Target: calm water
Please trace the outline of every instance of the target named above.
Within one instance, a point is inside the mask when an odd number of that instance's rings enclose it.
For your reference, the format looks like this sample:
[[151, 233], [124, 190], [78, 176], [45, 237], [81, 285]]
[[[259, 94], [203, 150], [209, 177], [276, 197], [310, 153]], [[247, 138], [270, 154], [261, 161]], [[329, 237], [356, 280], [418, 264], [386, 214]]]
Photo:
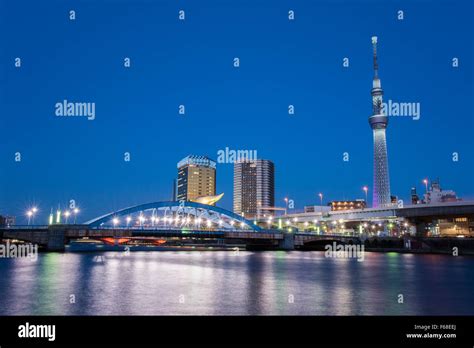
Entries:
[[[365, 315], [397, 315], [474, 314], [474, 258], [436, 255], [423, 255], [366, 253], [363, 263], [353, 259], [327, 259], [322, 252], [287, 252], [160, 252], [104, 253], [42, 253], [36, 262], [25, 259], [0, 259], [0, 315], [43, 315], [195, 314], [199, 315], [228, 314], [244, 315], [248, 314]], [[404, 294], [404, 305], [397, 302], [397, 294]], [[75, 303], [70, 304], [70, 295], [75, 295]]]

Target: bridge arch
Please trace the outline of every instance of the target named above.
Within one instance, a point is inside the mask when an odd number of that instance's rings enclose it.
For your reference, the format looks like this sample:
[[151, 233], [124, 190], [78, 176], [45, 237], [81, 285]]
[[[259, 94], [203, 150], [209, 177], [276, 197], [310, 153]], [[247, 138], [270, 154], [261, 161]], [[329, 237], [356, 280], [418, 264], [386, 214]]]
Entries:
[[[219, 207], [188, 201], [163, 201], [142, 204], [115, 211], [85, 222], [90, 227], [98, 227], [110, 225], [117, 227], [132, 227], [139, 224], [139, 227], [169, 228], [173, 227], [180, 228], [205, 229], [214, 228], [234, 230], [249, 230], [257, 232], [261, 230], [259, 226], [239, 215], [225, 209]], [[132, 218], [133, 214], [138, 214], [138, 218]]]

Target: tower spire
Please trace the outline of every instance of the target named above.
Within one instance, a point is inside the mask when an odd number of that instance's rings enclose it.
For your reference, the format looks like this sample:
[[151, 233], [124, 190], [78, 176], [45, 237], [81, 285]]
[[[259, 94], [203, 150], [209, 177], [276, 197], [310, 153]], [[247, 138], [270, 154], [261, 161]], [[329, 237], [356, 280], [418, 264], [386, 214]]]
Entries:
[[372, 38], [373, 52], [373, 60], [374, 74], [374, 78], [378, 78], [378, 71], [377, 52], [377, 36], [373, 36]]

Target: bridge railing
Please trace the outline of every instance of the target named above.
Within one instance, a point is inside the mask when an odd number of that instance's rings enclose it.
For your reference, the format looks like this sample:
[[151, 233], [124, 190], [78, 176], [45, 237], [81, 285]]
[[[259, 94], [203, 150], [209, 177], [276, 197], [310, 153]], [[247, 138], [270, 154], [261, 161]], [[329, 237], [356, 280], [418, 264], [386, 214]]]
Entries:
[[29, 230], [46, 229], [50, 226], [47, 225], [15, 225], [11, 226], [0, 226], [0, 229], [3, 230]]

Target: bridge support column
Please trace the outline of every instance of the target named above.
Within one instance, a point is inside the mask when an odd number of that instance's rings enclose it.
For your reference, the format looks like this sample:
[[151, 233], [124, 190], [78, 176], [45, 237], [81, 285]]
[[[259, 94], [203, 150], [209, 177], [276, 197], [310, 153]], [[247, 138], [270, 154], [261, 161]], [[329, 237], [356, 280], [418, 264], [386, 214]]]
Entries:
[[285, 250], [294, 250], [294, 234], [288, 233], [284, 233], [284, 239], [282, 239], [279, 243], [279, 248]]
[[65, 249], [65, 230], [62, 230], [54, 228], [50, 228], [48, 231], [47, 251], [64, 251]]

